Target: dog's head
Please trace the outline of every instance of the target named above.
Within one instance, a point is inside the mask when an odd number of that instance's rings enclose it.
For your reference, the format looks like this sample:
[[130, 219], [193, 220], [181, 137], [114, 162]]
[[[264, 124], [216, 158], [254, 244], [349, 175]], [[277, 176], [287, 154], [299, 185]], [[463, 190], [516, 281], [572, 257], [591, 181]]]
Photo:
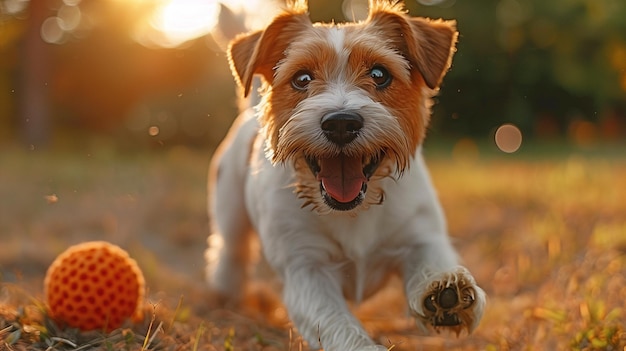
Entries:
[[431, 100], [450, 64], [457, 37], [454, 22], [408, 16], [401, 3], [387, 0], [370, 0], [368, 19], [359, 23], [331, 24], [312, 23], [307, 14], [306, 1], [296, 0], [287, 11], [277, 17], [263, 30], [242, 35], [233, 40], [229, 48], [229, 58], [236, 80], [248, 95], [253, 75], [258, 74], [263, 80], [260, 120], [265, 137], [268, 158], [274, 163], [293, 162], [296, 172], [296, 192], [321, 213], [330, 210], [348, 211], [382, 202], [384, 189], [377, 183], [384, 177], [402, 174], [422, 141], [429, 121]]

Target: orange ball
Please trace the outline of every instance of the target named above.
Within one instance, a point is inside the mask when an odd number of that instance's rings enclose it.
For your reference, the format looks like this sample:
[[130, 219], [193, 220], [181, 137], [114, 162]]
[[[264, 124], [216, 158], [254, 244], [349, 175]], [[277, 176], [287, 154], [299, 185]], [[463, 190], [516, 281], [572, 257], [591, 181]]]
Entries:
[[145, 283], [143, 275], [135, 261], [129, 257], [128, 253], [119, 247], [103, 241], [93, 241], [72, 246], [58, 256], [48, 269], [44, 282], [45, 296], [50, 317], [60, 323], [86, 331], [90, 330], [99, 329], [110, 331], [120, 327], [128, 317], [135, 322], [142, 320], [143, 316], [142, 304], [145, 293]]

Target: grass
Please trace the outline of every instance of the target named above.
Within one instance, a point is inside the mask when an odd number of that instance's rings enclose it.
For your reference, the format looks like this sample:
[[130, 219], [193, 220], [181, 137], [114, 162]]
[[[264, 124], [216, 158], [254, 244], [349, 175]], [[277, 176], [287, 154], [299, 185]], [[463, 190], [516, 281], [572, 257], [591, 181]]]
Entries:
[[[218, 307], [203, 286], [203, 253], [208, 226], [205, 207], [205, 178], [210, 152], [181, 148], [123, 153], [105, 145], [90, 146], [80, 151], [26, 151], [9, 146], [0, 155], [0, 350], [306, 350], [268, 284], [254, 283], [244, 307], [228, 309]], [[626, 175], [626, 161], [618, 151], [610, 156], [561, 153], [556, 157], [505, 156], [473, 157], [449, 157], [447, 152], [429, 153], [428, 162], [448, 218], [450, 232], [464, 260], [488, 295], [488, 308], [476, 333], [459, 338], [451, 335], [420, 335], [408, 317], [396, 282], [355, 311], [378, 342], [398, 350], [626, 350]], [[69, 245], [88, 240], [108, 240], [126, 249], [140, 264], [149, 288], [144, 322], [107, 333], [61, 329], [45, 316], [42, 281], [49, 263]]]

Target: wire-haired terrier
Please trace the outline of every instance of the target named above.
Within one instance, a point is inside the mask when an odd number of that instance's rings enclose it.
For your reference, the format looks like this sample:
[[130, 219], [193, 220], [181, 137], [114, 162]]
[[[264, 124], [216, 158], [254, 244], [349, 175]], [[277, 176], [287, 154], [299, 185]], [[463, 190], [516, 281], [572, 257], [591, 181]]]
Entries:
[[307, 14], [306, 1], [296, 0], [264, 29], [236, 37], [229, 46], [228, 54], [233, 74], [247, 96], [250, 92], [253, 75], [262, 77], [261, 101], [256, 110], [243, 112], [218, 150], [211, 165], [209, 199], [213, 230], [207, 251], [208, 277], [211, 287], [225, 296], [236, 298], [244, 289], [250, 262], [250, 244], [253, 233], [258, 233], [264, 257], [283, 281], [283, 300], [292, 321], [312, 348], [320, 345], [327, 351], [374, 350], [386, 348], [375, 344], [350, 310], [346, 299], [359, 301], [373, 295], [393, 273], [401, 277], [410, 311], [420, 328], [447, 328], [455, 332], [475, 330], [480, 321], [485, 303], [485, 294], [467, 269], [459, 265], [457, 254], [449, 240], [444, 217], [421, 154], [421, 146], [429, 122], [432, 99], [450, 65], [457, 38], [454, 21], [433, 20], [409, 16], [400, 1], [370, 0], [368, 19], [357, 23], [329, 24], [312, 23]]

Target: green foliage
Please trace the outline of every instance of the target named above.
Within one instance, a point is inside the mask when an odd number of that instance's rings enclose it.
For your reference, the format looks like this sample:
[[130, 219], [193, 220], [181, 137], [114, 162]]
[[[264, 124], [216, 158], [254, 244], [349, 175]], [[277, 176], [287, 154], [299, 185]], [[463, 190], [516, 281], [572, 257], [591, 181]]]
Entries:
[[233, 351], [234, 349], [235, 331], [235, 329], [231, 327], [229, 330], [228, 334], [224, 341], [224, 350], [227, 351]]
[[[446, 0], [435, 6], [418, 5], [418, 1], [405, 0], [411, 15], [456, 20], [461, 34], [452, 69], [444, 81], [434, 112], [431, 129], [440, 134], [456, 137], [463, 135], [484, 138], [491, 135], [495, 128], [505, 123], [512, 123], [521, 128], [525, 137], [559, 137], [568, 135], [576, 139], [576, 126], [587, 121], [585, 133], [620, 140], [626, 135], [626, 23], [626, 2], [622, 0], [492, 0], [473, 1]], [[235, 88], [223, 54], [215, 54], [202, 39], [173, 49], [145, 48], [132, 36], [138, 20], [154, 9], [155, 2], [133, 3], [106, 1], [79, 5], [86, 17], [95, 18], [94, 25], [74, 36], [70, 35], [62, 45], [47, 46], [50, 77], [44, 79], [52, 91], [50, 99], [54, 126], [81, 126], [99, 130], [116, 131], [121, 139], [146, 143], [150, 140], [190, 143], [214, 143], [221, 139], [236, 112]], [[15, 136], [23, 108], [20, 102], [28, 88], [18, 84], [22, 73], [32, 68], [26, 67], [22, 55], [27, 33], [41, 26], [32, 16], [17, 17], [0, 14], [0, 137]], [[350, 9], [342, 9], [342, 0], [309, 0], [311, 17], [315, 21], [352, 20]], [[145, 130], [152, 125], [161, 126], [159, 136], [149, 135]], [[40, 2], [29, 2], [30, 10]]]
[[448, 131], [481, 135], [503, 123], [510, 122], [519, 126], [527, 133], [545, 135], [547, 124], [562, 134], [573, 120], [581, 119], [601, 123], [612, 113], [616, 113], [622, 124], [626, 118], [624, 98], [626, 94], [626, 21], [626, 2], [618, 0], [491, 0], [487, 1], [455, 1], [453, 6], [433, 7], [423, 6], [411, 12], [421, 15], [456, 19], [461, 34], [452, 69], [445, 80], [436, 110], [435, 126]]
[[572, 350], [619, 350], [623, 345], [623, 340], [621, 336], [625, 333], [622, 326], [617, 324], [613, 325], [597, 325], [581, 331], [577, 333], [572, 342], [571, 345]]

